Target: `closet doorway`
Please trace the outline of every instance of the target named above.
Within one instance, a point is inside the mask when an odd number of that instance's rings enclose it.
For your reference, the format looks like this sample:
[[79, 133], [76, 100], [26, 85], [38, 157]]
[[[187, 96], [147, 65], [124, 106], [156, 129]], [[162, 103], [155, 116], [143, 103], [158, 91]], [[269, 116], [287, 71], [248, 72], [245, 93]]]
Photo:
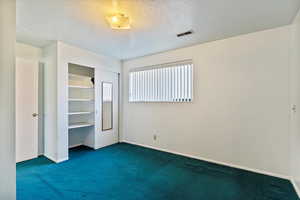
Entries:
[[114, 72], [106, 71], [99, 67], [91, 67], [70, 63], [68, 65], [68, 144], [68, 148], [72, 148], [83, 145], [95, 149], [97, 149], [114, 144], [119, 142], [119, 74]]

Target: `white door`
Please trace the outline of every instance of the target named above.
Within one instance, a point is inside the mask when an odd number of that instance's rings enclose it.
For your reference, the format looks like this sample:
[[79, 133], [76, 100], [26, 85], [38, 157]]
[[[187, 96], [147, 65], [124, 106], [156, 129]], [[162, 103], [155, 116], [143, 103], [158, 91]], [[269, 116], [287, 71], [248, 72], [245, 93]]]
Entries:
[[96, 148], [98, 148], [114, 144], [119, 142], [118, 123], [119, 119], [119, 86], [118, 74], [116, 73], [105, 71], [100, 70], [96, 70], [95, 83], [95, 94], [96, 126], [95, 125], [96, 131]]
[[16, 61], [16, 161], [19, 162], [37, 157], [38, 155], [38, 91], [38, 62], [29, 60], [21, 59], [17, 58]]

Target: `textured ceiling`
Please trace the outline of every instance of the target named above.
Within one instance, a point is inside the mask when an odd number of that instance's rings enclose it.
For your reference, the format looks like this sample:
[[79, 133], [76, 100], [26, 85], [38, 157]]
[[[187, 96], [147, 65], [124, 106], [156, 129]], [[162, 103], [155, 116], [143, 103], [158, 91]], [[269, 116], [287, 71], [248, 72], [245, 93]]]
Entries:
[[[90, 50], [94, 52], [99, 53], [121, 59], [126, 59], [191, 45], [257, 31], [290, 24], [300, 5], [300, 0], [118, 0], [118, 8], [132, 18], [132, 30], [114, 30], [110, 29], [104, 17], [112, 11], [112, 0], [17, 0], [17, 39], [18, 41], [42, 47], [54, 40], [58, 40]], [[190, 30], [194, 30], [194, 34], [181, 38], [177, 38], [176, 34]]]

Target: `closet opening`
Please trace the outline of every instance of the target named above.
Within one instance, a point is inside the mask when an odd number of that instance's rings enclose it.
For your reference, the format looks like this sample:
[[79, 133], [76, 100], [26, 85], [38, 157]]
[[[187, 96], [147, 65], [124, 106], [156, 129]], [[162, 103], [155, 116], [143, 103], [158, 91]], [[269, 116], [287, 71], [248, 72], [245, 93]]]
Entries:
[[79, 65], [70, 63], [68, 65], [68, 139], [68, 147], [72, 148], [83, 145], [89, 147], [94, 148], [95, 119], [95, 68], [83, 66]]

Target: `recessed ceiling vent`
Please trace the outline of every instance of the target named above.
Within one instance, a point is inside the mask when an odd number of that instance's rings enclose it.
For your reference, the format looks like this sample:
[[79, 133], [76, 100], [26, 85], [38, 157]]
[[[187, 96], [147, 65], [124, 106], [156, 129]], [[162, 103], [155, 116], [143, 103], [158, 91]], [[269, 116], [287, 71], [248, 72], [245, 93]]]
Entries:
[[193, 34], [193, 30], [189, 30], [189, 31], [177, 34], [177, 37], [181, 37], [186, 36], [192, 34]]

